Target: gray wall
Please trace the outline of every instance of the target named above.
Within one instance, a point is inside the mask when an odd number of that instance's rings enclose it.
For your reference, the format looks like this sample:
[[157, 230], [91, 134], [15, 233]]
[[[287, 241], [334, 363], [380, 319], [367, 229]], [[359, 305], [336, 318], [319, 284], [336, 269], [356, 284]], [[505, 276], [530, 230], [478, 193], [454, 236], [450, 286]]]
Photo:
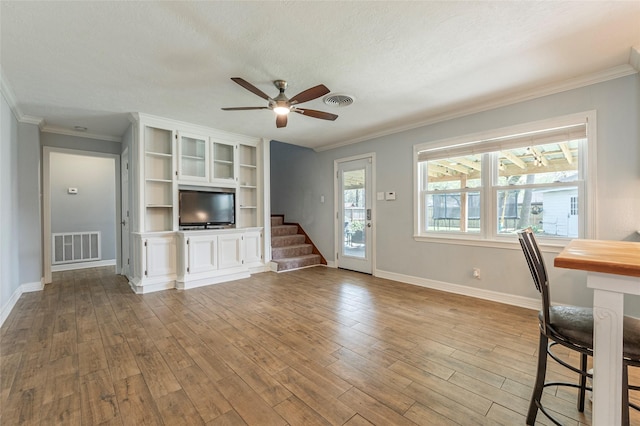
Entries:
[[[310, 149], [274, 141], [270, 141], [271, 153], [271, 214], [286, 214], [285, 221], [296, 219], [296, 221], [302, 220], [301, 224], [306, 223], [316, 222], [314, 201], [318, 200], [320, 195], [315, 198], [315, 191], [321, 189], [315, 186], [313, 180], [324, 174], [317, 159], [317, 153]], [[331, 199], [328, 192], [326, 199]]]
[[0, 200], [0, 245], [0, 308], [5, 315], [5, 309], [11, 297], [20, 285], [19, 277], [18, 246], [19, 242], [18, 235], [18, 212], [17, 208], [18, 192], [17, 178], [18, 124], [3, 94], [0, 98], [0, 113], [1, 117], [0, 128]]
[[76, 136], [58, 134], [54, 133], [44, 132], [41, 135], [42, 146], [46, 146], [58, 148], [62, 148], [111, 154], [120, 155], [123, 148], [121, 143], [117, 142], [93, 139]]
[[[393, 202], [377, 201], [375, 222], [377, 242], [376, 258], [378, 270], [536, 299], [537, 295], [518, 244], [509, 249], [420, 242], [413, 241], [413, 145], [422, 143], [575, 113], [597, 110], [597, 223], [599, 239], [640, 241], [640, 236], [636, 232], [640, 227], [640, 75], [625, 77], [435, 124], [335, 149], [315, 153], [285, 144], [272, 143], [271, 180], [272, 212], [286, 214], [287, 220], [300, 223], [327, 259], [334, 259], [333, 160], [375, 151], [377, 159], [376, 176], [377, 191], [397, 191], [397, 200]], [[592, 291], [585, 288], [585, 273], [553, 268], [553, 253], [547, 253], [546, 260], [553, 285], [552, 299], [556, 302], [585, 306], [592, 305]], [[638, 298], [626, 297], [627, 312], [640, 317]], [[482, 280], [474, 280], [471, 272], [474, 267], [482, 268]], [[322, 204], [319, 196], [324, 194], [326, 202]]]
[[35, 124], [18, 123], [3, 93], [0, 97], [0, 270], [0, 324], [10, 312], [8, 308], [16, 302], [15, 297], [25, 291], [32, 291], [41, 285], [42, 267], [40, 197], [40, 165], [39, 128]]
[[21, 284], [41, 282], [42, 275], [42, 227], [41, 204], [41, 165], [40, 132], [38, 126], [31, 124], [20, 123], [18, 127], [18, 156], [17, 161], [18, 179], [18, 215], [17, 219], [19, 232], [19, 247], [20, 273], [19, 280]]
[[[116, 170], [114, 158], [55, 152], [50, 153], [51, 233], [58, 233], [96, 231], [101, 231], [101, 248], [102, 260], [112, 260], [116, 258]], [[78, 193], [74, 195], [68, 193], [69, 187], [78, 188]]]

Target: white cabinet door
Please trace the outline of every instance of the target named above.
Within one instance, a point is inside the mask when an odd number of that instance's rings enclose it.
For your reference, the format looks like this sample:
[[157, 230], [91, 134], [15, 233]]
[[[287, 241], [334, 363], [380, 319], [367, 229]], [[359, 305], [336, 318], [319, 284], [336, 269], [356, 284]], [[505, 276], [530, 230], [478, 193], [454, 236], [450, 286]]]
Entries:
[[225, 184], [236, 184], [236, 152], [239, 145], [216, 141], [212, 141], [212, 161], [211, 182]]
[[245, 264], [250, 265], [262, 262], [262, 237], [262, 233], [259, 231], [247, 231], [244, 236], [244, 260]]
[[144, 240], [143, 254], [144, 276], [149, 278], [174, 275], [176, 272], [176, 245], [174, 236], [149, 237]]
[[209, 171], [210, 146], [208, 137], [180, 132], [178, 134], [178, 180], [182, 181], [209, 182]]
[[222, 234], [218, 236], [218, 269], [224, 269], [242, 266], [243, 262], [242, 249], [242, 233], [230, 233], [228, 234]]
[[187, 268], [186, 272], [189, 274], [194, 274], [213, 271], [218, 268], [218, 264], [217, 259], [218, 255], [217, 244], [217, 235], [207, 235], [205, 236], [192, 236], [187, 239]]

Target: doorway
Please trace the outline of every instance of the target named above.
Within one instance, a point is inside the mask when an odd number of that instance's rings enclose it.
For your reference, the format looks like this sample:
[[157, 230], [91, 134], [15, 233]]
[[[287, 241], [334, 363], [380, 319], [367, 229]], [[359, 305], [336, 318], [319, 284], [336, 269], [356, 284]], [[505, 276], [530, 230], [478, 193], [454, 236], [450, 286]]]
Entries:
[[372, 197], [374, 193], [373, 182], [375, 159], [374, 154], [367, 154], [363, 156], [336, 160], [335, 165], [337, 179], [335, 188], [337, 212], [336, 233], [336, 264], [340, 268], [371, 274], [374, 269], [374, 254], [375, 234], [374, 220], [375, 216], [374, 205]]
[[119, 155], [51, 147], [45, 146], [43, 150], [43, 257], [44, 283], [51, 283], [54, 262], [56, 270], [64, 270], [100, 266], [116, 265], [116, 272], [120, 271], [121, 237], [119, 230], [121, 218], [120, 209], [120, 162]]

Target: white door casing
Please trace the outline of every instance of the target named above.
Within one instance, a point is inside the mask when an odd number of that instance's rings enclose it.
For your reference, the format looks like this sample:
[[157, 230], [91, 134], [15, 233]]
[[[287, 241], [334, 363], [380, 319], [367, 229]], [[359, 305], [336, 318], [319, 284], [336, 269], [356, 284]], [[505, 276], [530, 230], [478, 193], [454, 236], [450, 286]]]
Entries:
[[130, 270], [130, 222], [129, 199], [129, 168], [128, 147], [121, 153], [121, 166], [120, 170], [121, 174], [121, 274], [127, 276], [131, 275]]
[[336, 265], [341, 268], [372, 274], [374, 270], [375, 260], [375, 212], [373, 199], [375, 158], [375, 154], [365, 154], [361, 156], [336, 160], [334, 164], [336, 180], [335, 190], [336, 208], [336, 225], [335, 229], [336, 241]]

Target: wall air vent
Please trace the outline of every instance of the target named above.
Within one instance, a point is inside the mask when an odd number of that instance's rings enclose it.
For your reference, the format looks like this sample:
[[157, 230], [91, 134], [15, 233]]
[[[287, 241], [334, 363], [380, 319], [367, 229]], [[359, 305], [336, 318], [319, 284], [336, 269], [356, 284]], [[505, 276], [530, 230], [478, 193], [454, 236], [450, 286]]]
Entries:
[[323, 98], [324, 103], [330, 106], [337, 107], [343, 107], [351, 105], [354, 101], [354, 98], [351, 96], [343, 94], [329, 94]]

